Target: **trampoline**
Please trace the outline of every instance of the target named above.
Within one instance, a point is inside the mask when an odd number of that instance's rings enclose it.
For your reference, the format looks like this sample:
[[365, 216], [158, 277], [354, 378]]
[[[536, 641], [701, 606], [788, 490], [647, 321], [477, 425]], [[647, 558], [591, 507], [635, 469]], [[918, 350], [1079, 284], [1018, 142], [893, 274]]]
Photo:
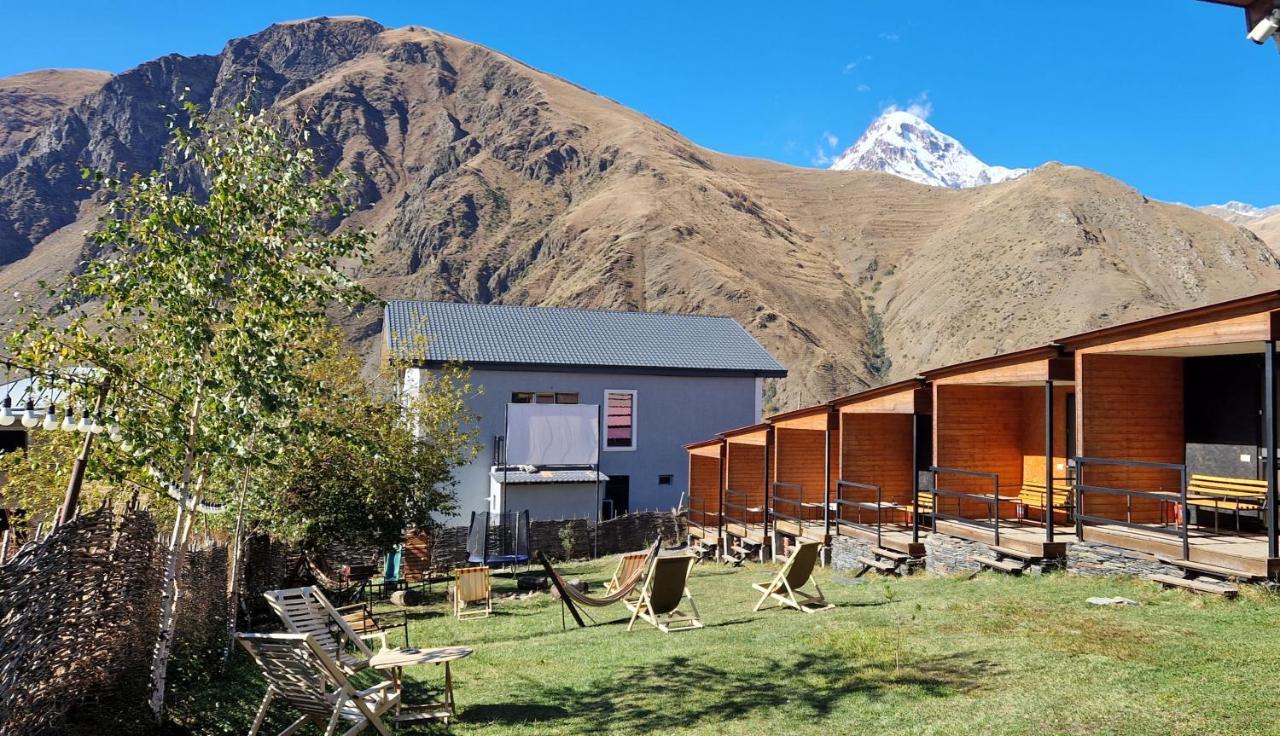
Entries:
[[472, 512], [467, 544], [468, 563], [492, 567], [512, 567], [529, 564], [529, 511], [499, 513], [489, 512]]

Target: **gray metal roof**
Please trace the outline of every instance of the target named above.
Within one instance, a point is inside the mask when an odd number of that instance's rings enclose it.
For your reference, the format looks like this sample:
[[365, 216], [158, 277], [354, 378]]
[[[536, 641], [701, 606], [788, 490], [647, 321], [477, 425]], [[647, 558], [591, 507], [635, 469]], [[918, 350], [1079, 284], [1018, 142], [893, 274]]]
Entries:
[[582, 370], [625, 369], [635, 372], [741, 373], [775, 377], [786, 376], [786, 370], [738, 323], [731, 318], [659, 313], [393, 300], [387, 303], [383, 330], [389, 357], [418, 365], [433, 365], [452, 361], [494, 367], [556, 367]]
[[573, 469], [539, 470], [532, 472], [513, 469], [508, 469], [505, 474], [501, 468], [495, 468], [490, 471], [491, 478], [501, 482], [505, 480], [508, 485], [554, 483], [589, 483], [604, 482], [609, 480], [608, 476], [595, 470]]

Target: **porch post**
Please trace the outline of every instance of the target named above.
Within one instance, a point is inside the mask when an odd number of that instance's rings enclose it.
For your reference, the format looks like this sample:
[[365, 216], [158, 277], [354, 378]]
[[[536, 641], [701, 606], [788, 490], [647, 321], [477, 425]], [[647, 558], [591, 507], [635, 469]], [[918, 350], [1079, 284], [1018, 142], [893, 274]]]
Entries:
[[[772, 496], [772, 490], [770, 480], [771, 453], [774, 452], [772, 433], [765, 429], [763, 474], [764, 484], [764, 500], [762, 512], [762, 528], [764, 538], [769, 540], [769, 545], [771, 557], [776, 556], [776, 539], [770, 533], [770, 524]], [[763, 562], [763, 550], [765, 545], [762, 543], [760, 555]]]
[[829, 538], [830, 528], [829, 519], [830, 493], [832, 482], [830, 471], [830, 449], [831, 429], [830, 425], [831, 419], [828, 415], [827, 427], [824, 431], [824, 451], [823, 455], [824, 465], [824, 492], [823, 507], [824, 539]]
[[1265, 344], [1264, 359], [1264, 384], [1263, 439], [1267, 456], [1267, 460], [1264, 466], [1267, 474], [1267, 490], [1266, 515], [1268, 546], [1268, 557], [1273, 558], [1280, 557], [1280, 545], [1277, 538], [1277, 529], [1280, 522], [1277, 506], [1277, 471], [1276, 404], [1276, 346], [1274, 340], [1267, 340]]
[[1054, 382], [1050, 379], [1045, 382], [1045, 459], [1046, 463], [1045, 472], [1045, 532], [1046, 542], [1054, 542], [1054, 473], [1053, 460], [1054, 434], [1053, 430], [1054, 422]]
[[919, 541], [920, 522], [919, 505], [919, 475], [918, 464], [919, 446], [920, 414], [912, 413], [912, 436], [911, 440], [912, 446], [911, 487], [912, 495], [912, 543], [916, 545]]

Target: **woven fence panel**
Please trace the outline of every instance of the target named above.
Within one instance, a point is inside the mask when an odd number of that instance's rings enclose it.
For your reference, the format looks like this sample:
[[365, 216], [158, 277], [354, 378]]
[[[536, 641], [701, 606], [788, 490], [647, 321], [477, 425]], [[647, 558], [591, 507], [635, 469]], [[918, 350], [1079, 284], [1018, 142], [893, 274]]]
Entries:
[[156, 530], [147, 512], [134, 509], [122, 517], [103, 509], [79, 516], [38, 543], [27, 546], [0, 569], [0, 686], [0, 734], [30, 734], [50, 730], [70, 707], [121, 688], [146, 688], [147, 662], [158, 603], [158, 589], [154, 563]]

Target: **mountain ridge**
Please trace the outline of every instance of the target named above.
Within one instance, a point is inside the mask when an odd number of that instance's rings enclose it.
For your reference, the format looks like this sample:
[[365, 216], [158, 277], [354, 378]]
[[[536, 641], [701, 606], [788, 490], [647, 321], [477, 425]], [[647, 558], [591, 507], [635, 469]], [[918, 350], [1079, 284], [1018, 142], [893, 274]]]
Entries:
[[[307, 121], [324, 164], [348, 168], [360, 178], [359, 209], [345, 223], [378, 231], [371, 262], [355, 275], [381, 297], [720, 314], [736, 318], [792, 372], [777, 384], [775, 409], [811, 403], [947, 363], [1034, 345], [1071, 332], [1280, 286], [1280, 263], [1254, 235], [1204, 214], [1151, 200], [1116, 180], [1080, 168], [1049, 164], [997, 186], [957, 189], [927, 187], [884, 173], [804, 169], [711, 151], [637, 111], [484, 47], [420, 27], [390, 29], [365, 19], [307, 19], [231, 40], [218, 55], [164, 57], [130, 69], [55, 115], [0, 164], [0, 291], [31, 293], [36, 279], [56, 280], [83, 259], [83, 231], [92, 225], [102, 203], [80, 188], [77, 162], [138, 170], [158, 165], [164, 140], [164, 114], [184, 92], [201, 106], [224, 107], [253, 91], [252, 99], [282, 120]], [[370, 309], [343, 319], [352, 340], [374, 360], [380, 317]], [[3, 300], [0, 317], [12, 319], [14, 304]]]

